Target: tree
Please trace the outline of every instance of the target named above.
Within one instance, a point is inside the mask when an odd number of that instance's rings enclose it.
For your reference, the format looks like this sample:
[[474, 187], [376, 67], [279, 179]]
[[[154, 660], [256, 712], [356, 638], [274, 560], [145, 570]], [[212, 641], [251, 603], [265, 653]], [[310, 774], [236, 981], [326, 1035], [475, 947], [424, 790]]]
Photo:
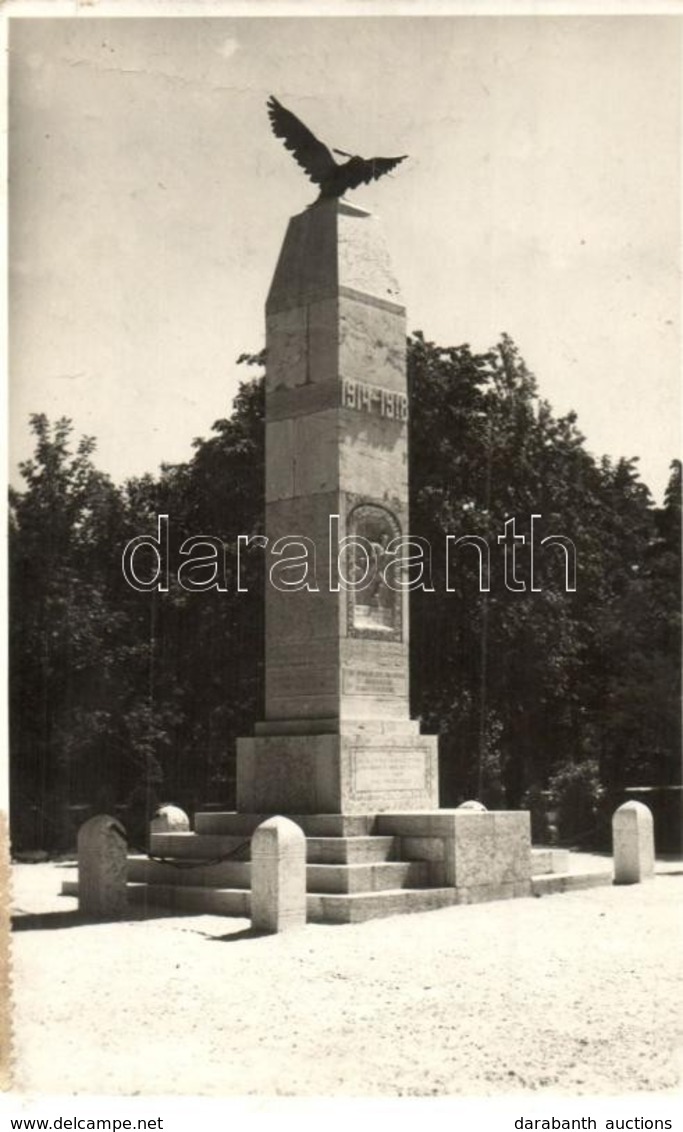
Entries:
[[[237, 537], [262, 531], [264, 503], [264, 396], [262, 377], [241, 385], [234, 402], [232, 417], [215, 421], [211, 437], [194, 441], [195, 454], [189, 464], [163, 468], [151, 506], [145, 508], [146, 519], [137, 511], [138, 532], [154, 529], [157, 514], [168, 514], [171, 528], [171, 574], [168, 594], [158, 596], [156, 619], [156, 700], [178, 708], [168, 759], [163, 762], [164, 788], [172, 799], [191, 808], [218, 797], [226, 808], [234, 805], [235, 739], [249, 734], [262, 711], [263, 597], [263, 552], [253, 545], [241, 551], [246, 592], [237, 592]], [[223, 543], [225, 571], [221, 569], [220, 588], [189, 593], [178, 581], [179, 550], [184, 540], [204, 533]], [[128, 485], [129, 494], [140, 494], [140, 483]], [[258, 357], [243, 359], [257, 365]]]
[[20, 836], [50, 843], [59, 838], [66, 824], [64, 806], [76, 779], [89, 777], [89, 763], [106, 728], [111, 706], [112, 665], [111, 657], [115, 639], [122, 628], [122, 615], [110, 602], [113, 568], [109, 552], [121, 516], [120, 497], [108, 478], [96, 470], [91, 459], [95, 444], [93, 438], [81, 438], [73, 455], [70, 450], [71, 422], [63, 417], [52, 428], [43, 414], [30, 418], [36, 441], [35, 456], [19, 467], [27, 488], [10, 493], [10, 646], [12, 658], [10, 685], [11, 784], [15, 811], [32, 817], [34, 829], [20, 829]]

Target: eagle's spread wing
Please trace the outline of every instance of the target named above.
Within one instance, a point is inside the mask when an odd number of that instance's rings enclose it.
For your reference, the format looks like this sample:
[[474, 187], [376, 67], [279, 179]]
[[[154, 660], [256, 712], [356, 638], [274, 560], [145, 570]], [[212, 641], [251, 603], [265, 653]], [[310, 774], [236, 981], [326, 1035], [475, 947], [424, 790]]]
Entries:
[[348, 189], [353, 189], [363, 183], [367, 183], [379, 178], [393, 169], [408, 156], [403, 155], [398, 157], [388, 158], [378, 157], [349, 162], [345, 169]]
[[328, 148], [316, 138], [312, 132], [291, 112], [281, 105], [274, 96], [270, 96], [267, 105], [272, 128], [275, 136], [283, 140], [285, 147], [292, 152], [296, 160], [314, 183], [320, 184], [336, 169], [336, 164]]

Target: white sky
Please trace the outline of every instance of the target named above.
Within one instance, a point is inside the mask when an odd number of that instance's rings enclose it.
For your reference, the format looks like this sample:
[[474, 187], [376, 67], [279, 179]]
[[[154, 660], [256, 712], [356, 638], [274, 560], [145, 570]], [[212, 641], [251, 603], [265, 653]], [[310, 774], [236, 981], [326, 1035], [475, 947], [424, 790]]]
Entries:
[[234, 359], [263, 345], [263, 305], [288, 218], [314, 200], [315, 190], [270, 131], [264, 101], [273, 92], [329, 145], [366, 155], [410, 154], [396, 175], [354, 193], [352, 199], [382, 217], [408, 311], [408, 325], [441, 344], [487, 349], [504, 329], [512, 335], [556, 413], [575, 408], [592, 453], [641, 457], [641, 476], [660, 499], [671, 459], [679, 454], [680, 21], [674, 16], [546, 16], [528, 17], [28, 19], [10, 19], [10, 246], [11, 464], [31, 453], [27, 414], [70, 415], [77, 431], [98, 437], [97, 463], [117, 480], [190, 457], [193, 437], [209, 435], [214, 420], [228, 413], [239, 379], [250, 375]]

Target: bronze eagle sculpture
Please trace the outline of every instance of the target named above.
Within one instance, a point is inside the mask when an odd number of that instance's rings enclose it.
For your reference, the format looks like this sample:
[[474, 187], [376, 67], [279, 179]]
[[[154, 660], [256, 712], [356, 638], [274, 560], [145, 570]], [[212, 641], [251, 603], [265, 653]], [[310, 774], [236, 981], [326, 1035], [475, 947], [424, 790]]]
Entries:
[[[367, 159], [333, 148], [331, 152], [293, 113], [285, 108], [274, 96], [270, 96], [266, 105], [274, 135], [283, 140], [285, 147], [292, 152], [295, 159], [304, 170], [312, 182], [320, 186], [320, 192], [316, 202], [342, 196], [346, 192], [380, 177], [396, 167], [407, 155], [386, 158], [378, 157]], [[335, 162], [332, 152], [349, 159], [343, 163]]]

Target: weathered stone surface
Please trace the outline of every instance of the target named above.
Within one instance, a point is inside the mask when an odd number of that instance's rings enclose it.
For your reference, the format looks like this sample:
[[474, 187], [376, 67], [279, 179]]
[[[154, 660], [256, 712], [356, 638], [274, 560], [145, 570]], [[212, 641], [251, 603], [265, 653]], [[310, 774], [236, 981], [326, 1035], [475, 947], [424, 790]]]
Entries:
[[159, 807], [150, 824], [150, 830], [151, 834], [172, 833], [182, 833], [190, 831], [190, 821], [188, 815], [179, 807], [170, 804]]
[[[343, 814], [336, 812], [321, 813], [289, 813], [289, 817], [304, 830], [307, 837], [366, 837], [376, 832], [376, 814]], [[272, 815], [262, 812], [258, 814], [234, 811], [218, 813], [195, 814], [196, 830], [211, 850], [210, 857], [217, 848], [222, 853], [221, 843], [225, 837], [250, 837], [258, 825]], [[168, 835], [158, 841], [186, 838], [188, 835]], [[225, 849], [233, 847], [226, 843]]]
[[[272, 455], [268, 462], [266, 476], [266, 497], [269, 503], [294, 497], [336, 491], [339, 485], [339, 463], [337, 451], [338, 411], [336, 406], [326, 411], [270, 422], [268, 437]], [[287, 533], [297, 534], [296, 527]]]
[[420, 860], [432, 862], [443, 862], [445, 852], [445, 839], [438, 837], [402, 837], [400, 841], [399, 858], [409, 860]]
[[479, 885], [461, 886], [457, 888], [455, 902], [459, 904], [472, 904], [507, 899], [519, 898], [531, 895], [532, 887], [530, 879], [525, 881], [483, 884]]
[[399, 847], [397, 855], [400, 859], [425, 862], [428, 866], [429, 885], [442, 887], [448, 884], [447, 878], [446, 857], [448, 839], [441, 837], [396, 837]]
[[390, 861], [396, 859], [396, 839], [391, 837], [369, 836], [345, 837], [307, 837], [307, 863], [352, 865], [366, 863], [376, 863]]
[[530, 813], [526, 811], [494, 811], [495, 867], [501, 882], [527, 881], [531, 875], [531, 836]]
[[237, 807], [242, 812], [257, 812], [317, 813], [337, 810], [339, 803], [339, 737], [334, 735], [292, 735], [283, 734], [272, 736], [258, 735], [251, 739], [243, 738], [237, 740]]
[[451, 887], [426, 888], [349, 894], [308, 894], [308, 920], [314, 922], [358, 923], [372, 919], [433, 910], [454, 904], [456, 895]]
[[[425, 859], [432, 862], [432, 883], [442, 883], [458, 888], [478, 891], [484, 886], [525, 885], [531, 874], [530, 814], [526, 811], [505, 811], [483, 812], [454, 809], [428, 812], [382, 813], [377, 816], [376, 832], [401, 837], [401, 854], [409, 851], [411, 859]], [[443, 844], [442, 855], [435, 850], [436, 840]]]
[[79, 830], [77, 839], [78, 859], [78, 887], [79, 909], [84, 914], [96, 917], [115, 917], [125, 914], [127, 903], [126, 885], [127, 881], [127, 845], [125, 829], [118, 820], [108, 815], [97, 815], [88, 820]]
[[340, 437], [339, 460], [340, 485], [349, 494], [367, 495], [390, 504], [398, 497], [405, 500], [407, 493], [408, 462], [406, 424], [395, 420], [390, 421], [375, 414], [348, 411], [344, 430]]
[[429, 866], [426, 862], [414, 861], [410, 862], [372, 862], [348, 864], [328, 864], [308, 863], [307, 868], [307, 888], [313, 893], [355, 893], [425, 887], [429, 882]]
[[532, 848], [531, 856], [532, 870], [532, 876], [566, 873], [570, 866], [570, 852], [566, 849], [558, 849], [549, 847]]
[[251, 918], [254, 929], [275, 933], [304, 926], [306, 921], [306, 845], [304, 833], [296, 824], [287, 818], [276, 816], [265, 821], [256, 829], [251, 842]]
[[397, 723], [390, 732], [379, 728], [360, 729], [351, 726], [340, 734], [257, 734], [254, 739], [238, 739], [237, 806], [243, 812], [270, 812], [284, 809], [288, 813], [372, 813], [400, 806], [428, 807], [438, 805], [437, 737], [417, 735], [411, 720], [404, 735]]
[[[404, 728], [411, 726], [409, 718], [409, 693], [407, 635], [408, 609], [403, 609], [403, 641], [383, 641], [381, 648], [381, 663], [378, 663], [377, 641], [360, 637], [347, 637], [342, 639], [340, 649], [341, 677], [340, 717], [345, 725], [353, 726], [361, 721], [370, 721], [380, 726], [394, 720]], [[341, 614], [343, 621], [348, 621], [347, 612], [348, 595], [342, 593]], [[414, 733], [419, 734], [419, 727], [413, 726]]]
[[269, 322], [274, 313], [301, 307], [343, 294], [352, 297], [357, 293], [373, 297], [388, 308], [402, 309], [399, 288], [393, 273], [379, 222], [365, 210], [345, 201], [331, 200], [291, 218], [269, 292], [266, 306]]
[[497, 866], [494, 821], [494, 816], [490, 813], [472, 813], [468, 811], [458, 811], [454, 826], [454, 836], [448, 840], [445, 857], [447, 869], [446, 877], [448, 882], [458, 887], [468, 887], [501, 882], [500, 870]]
[[393, 834], [405, 838], [432, 838], [436, 837], [451, 838], [455, 837], [455, 828], [457, 817], [467, 821], [469, 816], [460, 814], [456, 809], [423, 809], [415, 812], [394, 810], [377, 815], [376, 832], [383, 834]]
[[[336, 332], [338, 317], [337, 298], [319, 299], [312, 298], [308, 303], [278, 312], [270, 312], [267, 325], [269, 359], [268, 366], [267, 395], [271, 396], [306, 385], [324, 386], [335, 373], [338, 347]], [[269, 418], [272, 418], [269, 405]]]
[[338, 227], [339, 285], [348, 293], [358, 292], [376, 297], [391, 308], [401, 304], [401, 295], [399, 285], [394, 275], [386, 244], [382, 235], [380, 222], [365, 210], [346, 201], [340, 201], [338, 207]]
[[199, 887], [238, 888], [250, 888], [250, 866], [247, 860], [229, 860], [205, 865], [195, 861], [192, 868], [177, 868], [175, 862], [169, 863], [151, 860], [144, 856], [128, 856], [128, 878], [130, 882], [141, 883]]
[[405, 387], [406, 342], [402, 334], [402, 320], [395, 308], [369, 302], [367, 295], [340, 297], [338, 334], [341, 368], [344, 378], [363, 382], [404, 393]]
[[616, 810], [612, 819], [613, 850], [614, 860], [614, 884], [629, 884], [638, 883], [654, 876], [654, 825], [651, 812], [645, 804], [637, 801], [629, 801]]

